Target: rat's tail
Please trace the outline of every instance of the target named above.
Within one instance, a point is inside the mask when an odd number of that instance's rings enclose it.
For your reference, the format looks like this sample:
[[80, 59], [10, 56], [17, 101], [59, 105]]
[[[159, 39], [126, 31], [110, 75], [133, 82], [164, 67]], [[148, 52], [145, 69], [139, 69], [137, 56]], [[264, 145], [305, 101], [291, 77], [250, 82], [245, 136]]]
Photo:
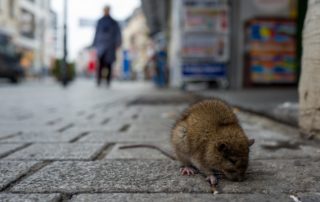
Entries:
[[164, 155], [173, 160], [176, 160], [176, 157], [168, 151], [166, 151], [160, 147], [156, 145], [148, 144], [138, 144], [134, 145], [128, 145], [119, 147], [120, 150], [125, 149], [143, 148], [148, 148], [156, 150], [160, 152]]

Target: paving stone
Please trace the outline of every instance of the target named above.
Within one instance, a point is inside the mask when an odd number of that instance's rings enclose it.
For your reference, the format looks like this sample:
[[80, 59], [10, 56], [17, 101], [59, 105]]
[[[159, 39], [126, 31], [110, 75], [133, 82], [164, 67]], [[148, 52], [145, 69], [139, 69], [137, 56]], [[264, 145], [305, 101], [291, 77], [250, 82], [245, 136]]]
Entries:
[[320, 166], [320, 161], [300, 160], [288, 160], [280, 159], [278, 160], [255, 160], [251, 161], [246, 180], [242, 182], [221, 183], [221, 189], [227, 193], [261, 193], [266, 194], [287, 193], [310, 192], [317, 192], [320, 188], [320, 184], [318, 179], [320, 179], [320, 173], [313, 171]]
[[320, 159], [320, 149], [318, 148], [313, 147], [309, 146], [301, 146], [297, 149], [293, 149], [281, 148], [274, 150], [269, 150], [262, 147], [263, 143], [259, 142], [257, 144], [252, 146], [250, 153], [251, 158], [254, 159], [308, 159], [312, 158], [316, 160]]
[[135, 142], [133, 143], [140, 142], [169, 142], [169, 135], [162, 131], [157, 133], [152, 132], [148, 133], [146, 131], [139, 133], [131, 133], [127, 132], [123, 133], [119, 132], [107, 131], [105, 132], [91, 132], [87, 135], [79, 140], [78, 142], [90, 143], [94, 143], [99, 142], [97, 143], [104, 142], [104, 143], [111, 142]]
[[0, 161], [0, 190], [4, 188], [6, 186], [11, 182], [15, 180], [24, 174], [29, 171], [29, 169], [37, 163], [38, 162], [32, 161], [27, 162], [9, 161]]
[[[179, 163], [167, 160], [145, 160], [110, 160], [95, 162], [56, 162], [47, 166], [31, 176], [14, 186], [11, 191], [18, 192], [65, 192], [69, 193], [98, 192], [122, 192], [175, 193], [179, 192], [190, 193], [210, 193], [209, 186], [202, 176], [198, 175], [192, 177], [180, 176], [179, 171]], [[289, 193], [316, 192], [320, 190], [320, 172], [313, 172], [318, 169], [320, 165], [318, 161], [300, 160], [257, 160], [251, 162], [246, 180], [242, 182], [231, 182], [224, 179], [220, 184], [223, 193], [238, 194], [253, 193], [270, 194]]]
[[145, 132], [154, 133], [167, 133], [169, 134], [171, 130], [172, 126], [172, 124], [167, 124], [169, 125], [162, 123], [164, 122], [159, 122], [161, 123], [155, 123], [151, 124], [145, 123], [133, 123], [129, 129], [128, 132], [133, 133], [147, 133]]
[[25, 133], [6, 139], [0, 139], [0, 143], [51, 143], [56, 142], [54, 143], [64, 142], [68, 142], [81, 135], [81, 131], [73, 132], [65, 132], [61, 133], [55, 132], [55, 133], [47, 131], [42, 131], [44, 132], [35, 132]]
[[[168, 159], [168, 157], [156, 150], [148, 148], [138, 148], [124, 149], [120, 149], [118, 148], [122, 146], [133, 145], [131, 144], [116, 144], [110, 152], [106, 157], [106, 159]], [[166, 150], [167, 151], [172, 153], [172, 151], [170, 149], [170, 144], [160, 144], [156, 145]], [[143, 143], [146, 144], [154, 144], [152, 143]]]
[[260, 128], [256, 130], [245, 130], [246, 133], [249, 138], [253, 138], [257, 141], [273, 140], [290, 140], [293, 138], [291, 137], [290, 139], [290, 137], [280, 133], [275, 132], [271, 130], [267, 130]]
[[56, 202], [60, 201], [61, 197], [60, 194], [8, 194], [2, 193], [4, 194], [0, 194], [0, 201], [11, 202]]
[[34, 144], [20, 151], [14, 153], [6, 157], [5, 159], [12, 160], [89, 160], [93, 158], [101, 150], [104, 145], [100, 143], [92, 144], [69, 144], [62, 143], [58, 144]]
[[131, 126], [131, 122], [130, 121], [126, 122], [125, 121], [121, 119], [116, 119], [114, 120], [110, 119], [112, 120], [108, 122], [108, 124], [103, 125], [99, 123], [98, 124], [89, 122], [81, 124], [80, 123], [76, 124], [71, 130], [67, 132], [78, 131], [92, 131], [99, 132], [110, 131], [117, 132], [126, 124], [130, 124]]
[[5, 155], [12, 151], [13, 151], [18, 148], [23, 146], [25, 144], [0, 144], [0, 157], [4, 157], [2, 156]]
[[104, 201], [113, 202], [119, 202], [117, 201], [126, 202], [150, 202], [148, 201], [157, 202], [206, 202], [210, 201], [225, 202], [233, 201], [242, 202], [271, 202], [275, 201], [288, 202], [294, 201], [287, 195], [282, 194], [276, 195], [251, 194], [220, 194], [216, 195], [208, 194], [186, 194], [182, 193], [172, 194], [156, 194], [152, 193], [148, 194], [126, 194], [118, 193], [116, 194], [81, 194], [73, 197], [71, 201], [74, 202], [106, 202]]
[[12, 136], [18, 134], [20, 131], [14, 128], [7, 129], [7, 128], [0, 127], [0, 139], [5, 138], [9, 136]]
[[319, 202], [320, 200], [320, 192], [316, 193], [302, 193], [295, 195], [301, 200], [299, 201], [306, 202]]
[[33, 192], [41, 193], [46, 192], [63, 192], [67, 193], [92, 192], [175, 192], [189, 191], [194, 192], [209, 191], [209, 187], [203, 178], [199, 176], [190, 178], [178, 175], [179, 165], [175, 162], [171, 161], [143, 160], [139, 161], [127, 160], [107, 160], [109, 161], [87, 162], [56, 162], [42, 169], [13, 187], [11, 191], [28, 193]]

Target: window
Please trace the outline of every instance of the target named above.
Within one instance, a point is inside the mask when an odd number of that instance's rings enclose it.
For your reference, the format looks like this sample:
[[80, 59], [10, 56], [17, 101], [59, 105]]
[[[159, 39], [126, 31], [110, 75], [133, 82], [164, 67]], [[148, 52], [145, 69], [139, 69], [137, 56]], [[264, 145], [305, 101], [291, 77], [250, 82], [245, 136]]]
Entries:
[[25, 36], [25, 37], [33, 39], [35, 36], [35, 15], [30, 12], [24, 9], [21, 10], [20, 25], [20, 31], [21, 35]]

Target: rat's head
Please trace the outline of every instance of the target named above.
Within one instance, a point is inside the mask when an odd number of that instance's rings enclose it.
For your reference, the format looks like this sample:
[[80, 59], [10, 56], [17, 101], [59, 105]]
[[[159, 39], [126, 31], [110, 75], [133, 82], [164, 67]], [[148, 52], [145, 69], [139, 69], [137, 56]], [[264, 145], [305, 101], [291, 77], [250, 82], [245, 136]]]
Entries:
[[237, 144], [223, 141], [215, 143], [212, 148], [215, 154], [214, 157], [214, 161], [212, 161], [213, 168], [223, 173], [227, 179], [234, 181], [242, 181], [244, 180], [246, 169], [247, 171], [249, 156], [249, 148], [254, 142], [253, 138], [249, 140], [245, 139], [244, 141], [240, 141], [236, 143]]

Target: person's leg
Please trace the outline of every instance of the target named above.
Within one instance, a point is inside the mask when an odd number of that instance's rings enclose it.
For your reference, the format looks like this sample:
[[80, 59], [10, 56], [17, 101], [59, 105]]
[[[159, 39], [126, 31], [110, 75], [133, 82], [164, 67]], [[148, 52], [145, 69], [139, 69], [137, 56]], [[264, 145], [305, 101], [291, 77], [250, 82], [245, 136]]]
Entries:
[[112, 72], [113, 74], [112, 69], [112, 64], [108, 63], [106, 66], [106, 67], [108, 71], [107, 80], [107, 84], [109, 87], [112, 79]]
[[100, 86], [102, 77], [102, 73], [104, 65], [103, 58], [104, 57], [100, 57], [99, 60], [99, 62], [97, 70], [97, 85]]

